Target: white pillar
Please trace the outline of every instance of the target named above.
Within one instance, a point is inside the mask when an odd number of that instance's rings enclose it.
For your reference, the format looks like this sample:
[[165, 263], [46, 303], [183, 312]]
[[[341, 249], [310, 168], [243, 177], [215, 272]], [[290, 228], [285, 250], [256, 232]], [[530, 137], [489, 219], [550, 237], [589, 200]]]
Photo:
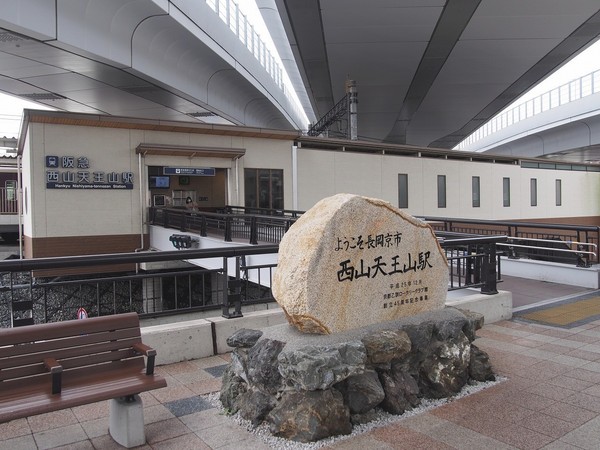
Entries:
[[157, 277], [152, 277], [143, 279], [143, 309], [144, 313], [158, 312], [163, 310], [162, 287], [161, 278]]
[[109, 421], [109, 431], [112, 438], [119, 444], [127, 448], [144, 445], [146, 441], [144, 427], [143, 404], [140, 396], [136, 394], [132, 397], [123, 397], [110, 400]]

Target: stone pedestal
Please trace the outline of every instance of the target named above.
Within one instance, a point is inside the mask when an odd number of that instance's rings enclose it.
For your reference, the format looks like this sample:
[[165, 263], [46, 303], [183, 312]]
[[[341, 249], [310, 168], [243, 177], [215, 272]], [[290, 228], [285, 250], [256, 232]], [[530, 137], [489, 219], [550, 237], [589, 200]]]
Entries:
[[146, 444], [144, 427], [143, 404], [140, 396], [137, 394], [131, 397], [123, 397], [110, 400], [109, 427], [109, 432], [113, 439], [119, 444], [127, 448], [130, 448]]
[[393, 414], [402, 414], [418, 405], [424, 398], [437, 399], [451, 397], [456, 394], [470, 381], [487, 381], [495, 378], [487, 355], [472, 344], [476, 330], [483, 325], [483, 316], [448, 308], [330, 335], [306, 334], [287, 324], [256, 330], [240, 330], [228, 339], [228, 345], [234, 348], [230, 365], [224, 373], [220, 398], [224, 407], [257, 425], [266, 421], [273, 435], [301, 442], [311, 442], [331, 436], [351, 433], [352, 425], [369, 421], [376, 407]]

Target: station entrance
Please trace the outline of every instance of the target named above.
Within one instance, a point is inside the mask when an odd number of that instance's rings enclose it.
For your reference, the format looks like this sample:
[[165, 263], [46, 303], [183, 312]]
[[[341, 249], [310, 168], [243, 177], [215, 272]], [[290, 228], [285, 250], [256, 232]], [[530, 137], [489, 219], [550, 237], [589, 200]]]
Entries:
[[227, 205], [227, 171], [223, 168], [194, 167], [188, 168], [182, 168], [162, 166], [147, 166], [148, 186], [151, 196], [152, 206], [188, 209], [191, 210], [212, 212], [221, 210]]

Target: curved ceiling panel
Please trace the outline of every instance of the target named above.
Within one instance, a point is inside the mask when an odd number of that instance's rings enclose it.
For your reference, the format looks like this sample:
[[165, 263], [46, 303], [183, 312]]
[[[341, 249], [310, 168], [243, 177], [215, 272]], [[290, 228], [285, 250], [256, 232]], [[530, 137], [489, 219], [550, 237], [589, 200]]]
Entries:
[[248, 126], [290, 129], [290, 125], [270, 101], [266, 98], [243, 78], [237, 71], [232, 69], [216, 72], [212, 78], [208, 86], [208, 102], [212, 105], [216, 105], [223, 110], [228, 110], [241, 111], [243, 115], [241, 122]]
[[78, 53], [96, 55], [108, 61], [113, 65], [131, 66], [131, 43], [136, 27], [146, 19], [153, 16], [168, 13], [153, 2], [142, 0], [57, 0], [57, 38], [59, 42], [78, 49]]
[[[358, 128], [361, 139], [450, 147], [600, 35], [600, 6], [597, 0], [570, 0], [566, 2], [534, 0], [276, 0], [294, 55], [300, 64], [299, 73], [320, 119], [343, 95], [346, 79], [356, 80], [358, 90]], [[203, 0], [12, 0], [0, 13], [0, 90], [71, 111], [86, 110], [170, 120], [207, 120], [211, 112], [220, 116], [214, 120], [257, 126], [289, 128], [300, 117], [263, 67]], [[263, 3], [272, 8], [273, 1]]]
[[137, 29], [132, 42], [132, 68], [139, 73], [150, 77], [187, 94], [191, 97], [205, 103], [207, 99], [207, 88], [210, 77], [217, 72], [231, 67], [201, 43], [193, 39], [191, 35], [177, 23], [167, 16], [160, 16], [147, 20]]
[[186, 94], [187, 98], [199, 103], [204, 107], [238, 124], [264, 127], [266, 122], [280, 124], [284, 128], [290, 129], [290, 124], [271, 101], [263, 103], [260, 115], [255, 111], [250, 115], [247, 110], [247, 105], [258, 98], [266, 98], [256, 87], [209, 47], [199, 40], [169, 16], [158, 16], [145, 20], [138, 28], [133, 36], [132, 49], [132, 68], [136, 72]]

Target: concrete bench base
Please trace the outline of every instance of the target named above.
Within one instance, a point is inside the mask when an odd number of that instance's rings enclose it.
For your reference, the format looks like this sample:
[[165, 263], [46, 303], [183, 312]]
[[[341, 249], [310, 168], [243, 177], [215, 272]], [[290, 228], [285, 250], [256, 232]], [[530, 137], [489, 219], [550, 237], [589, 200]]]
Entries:
[[109, 432], [113, 439], [119, 444], [127, 448], [144, 445], [146, 441], [144, 427], [143, 404], [141, 397], [138, 394], [131, 397], [123, 397], [110, 400], [109, 425]]

